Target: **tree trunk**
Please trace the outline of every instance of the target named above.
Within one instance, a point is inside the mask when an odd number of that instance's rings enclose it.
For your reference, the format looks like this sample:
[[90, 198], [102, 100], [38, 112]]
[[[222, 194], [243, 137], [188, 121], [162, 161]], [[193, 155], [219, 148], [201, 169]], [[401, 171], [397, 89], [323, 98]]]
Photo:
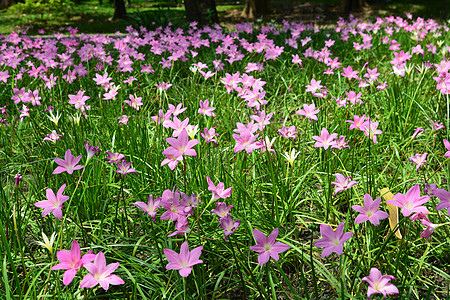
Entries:
[[347, 15], [353, 12], [360, 11], [365, 7], [368, 5], [366, 0], [341, 0], [341, 1], [338, 5], [338, 10], [342, 12], [343, 12], [344, 15]]
[[0, 8], [7, 8], [15, 4], [17, 2], [14, 0], [1, 0], [0, 4]]
[[112, 19], [114, 20], [119, 19], [123, 19], [126, 15], [126, 11], [125, 4], [124, 0], [115, 0], [115, 7], [114, 14]]
[[269, 0], [247, 0], [244, 9], [241, 14], [242, 17], [249, 19], [254, 19], [267, 15], [269, 10], [268, 8], [269, 4]]
[[213, 23], [219, 23], [219, 21], [215, 3], [215, 0], [185, 0], [184, 2], [186, 14], [186, 18], [189, 22], [196, 21], [201, 25], [205, 25]]

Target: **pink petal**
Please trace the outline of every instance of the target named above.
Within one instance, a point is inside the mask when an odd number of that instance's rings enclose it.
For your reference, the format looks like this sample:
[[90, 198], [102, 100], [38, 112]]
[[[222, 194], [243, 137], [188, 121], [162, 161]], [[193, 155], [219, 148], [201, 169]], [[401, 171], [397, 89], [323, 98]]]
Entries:
[[83, 279], [81, 282], [80, 287], [81, 288], [90, 288], [95, 286], [99, 283], [98, 282], [91, 273], [88, 273]]

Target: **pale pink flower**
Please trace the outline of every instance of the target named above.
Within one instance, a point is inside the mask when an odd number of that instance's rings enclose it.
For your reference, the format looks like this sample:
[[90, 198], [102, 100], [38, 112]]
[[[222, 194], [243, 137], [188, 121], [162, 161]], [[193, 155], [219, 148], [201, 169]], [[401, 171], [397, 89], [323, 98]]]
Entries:
[[59, 219], [63, 218], [62, 217], [62, 204], [69, 199], [69, 196], [64, 196], [63, 193], [66, 186], [66, 184], [63, 184], [58, 191], [56, 197], [54, 193], [51, 189], [46, 189], [46, 192], [47, 200], [40, 201], [34, 204], [36, 207], [43, 208], [42, 217], [43, 217], [52, 212], [55, 217]]
[[204, 262], [199, 259], [203, 246], [200, 246], [190, 251], [186, 240], [181, 246], [180, 252], [179, 254], [172, 250], [168, 249], [164, 249], [164, 252], [169, 263], [165, 266], [167, 270], [179, 270], [180, 276], [186, 277], [190, 274], [194, 265], [199, 264]]
[[78, 163], [81, 159], [82, 155], [79, 155], [79, 156], [75, 158], [72, 154], [70, 149], [67, 149], [66, 153], [65, 154], [65, 159], [55, 158], [54, 161], [59, 165], [53, 172], [53, 174], [59, 174], [63, 172], [68, 172], [66, 173], [72, 174], [74, 170], [78, 170], [83, 168], [85, 166], [77, 165]]
[[382, 294], [384, 299], [385, 299], [387, 295], [398, 295], [399, 293], [398, 289], [389, 280], [396, 280], [394, 276], [390, 275], [381, 275], [381, 272], [376, 268], [371, 268], [370, 275], [363, 278], [362, 280], [368, 283], [369, 285], [367, 293], [368, 300], [373, 295], [378, 293]]
[[279, 232], [278, 228], [275, 228], [267, 238], [265, 234], [258, 230], [253, 229], [253, 234], [257, 244], [249, 248], [259, 253], [258, 258], [258, 262], [261, 267], [268, 262], [271, 256], [275, 261], [279, 261], [279, 253], [285, 252], [291, 248], [290, 246], [283, 243], [275, 242]]
[[125, 283], [121, 278], [111, 273], [116, 270], [119, 265], [118, 262], [106, 265], [106, 260], [104, 255], [101, 251], [96, 255], [93, 263], [87, 263], [83, 265], [89, 272], [83, 279], [80, 284], [80, 288], [90, 288], [96, 286], [98, 283], [104, 290], [108, 290], [110, 284], [113, 285], [119, 285]]
[[81, 250], [79, 245], [77, 241], [73, 241], [71, 246], [71, 250], [62, 250], [57, 252], [57, 257], [60, 263], [52, 267], [51, 270], [65, 270], [63, 277], [63, 285], [69, 285], [72, 281], [74, 277], [79, 270], [84, 264], [92, 262], [96, 256], [95, 254], [86, 254], [81, 257]]
[[335, 145], [336, 144], [335, 139], [338, 135], [337, 133], [334, 133], [330, 135], [327, 129], [326, 128], [322, 128], [321, 132], [321, 136], [313, 136], [312, 139], [316, 140], [316, 144], [315, 142], [314, 147], [322, 147], [326, 150], [330, 147]]

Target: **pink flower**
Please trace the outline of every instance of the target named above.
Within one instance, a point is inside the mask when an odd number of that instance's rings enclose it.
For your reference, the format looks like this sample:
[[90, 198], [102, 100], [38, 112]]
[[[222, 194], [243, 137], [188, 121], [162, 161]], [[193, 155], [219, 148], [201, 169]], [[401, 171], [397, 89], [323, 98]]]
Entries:
[[130, 117], [126, 115], [121, 115], [123, 116], [116, 118], [119, 120], [118, 123], [121, 124], [127, 125], [128, 121]]
[[387, 204], [391, 204], [398, 207], [402, 208], [401, 212], [405, 217], [410, 215], [412, 213], [420, 213], [428, 214], [429, 212], [427, 208], [421, 205], [429, 201], [429, 196], [424, 196], [420, 197], [420, 188], [418, 184], [410, 188], [405, 195], [398, 193], [393, 197], [393, 199], [386, 202]]
[[219, 218], [220, 219], [226, 217], [228, 214], [229, 216], [229, 212], [233, 207], [233, 205], [228, 206], [227, 207], [225, 203], [221, 202], [217, 202], [216, 205], [216, 209], [211, 210], [211, 214], [213, 213], [217, 215]]
[[379, 207], [381, 202], [381, 197], [374, 200], [372, 198], [369, 194], [364, 194], [364, 207], [357, 205], [353, 205], [351, 208], [361, 213], [355, 218], [355, 223], [361, 223], [369, 221], [376, 226], [380, 225], [379, 220], [387, 219], [390, 215], [385, 212], [379, 211]]
[[276, 227], [267, 238], [261, 231], [254, 229], [253, 232], [254, 237], [257, 243], [256, 245], [250, 247], [250, 250], [253, 250], [259, 253], [258, 260], [259, 265], [262, 266], [268, 262], [271, 257], [277, 261], [279, 260], [279, 253], [286, 251], [292, 247], [283, 243], [277, 242], [276, 241], [279, 231]]
[[46, 136], [43, 140], [43, 142], [45, 141], [49, 141], [55, 143], [56, 143], [57, 139], [58, 141], [62, 135], [58, 134], [55, 129], [51, 133]]
[[130, 173], [137, 173], [135, 169], [133, 168], [131, 168], [132, 161], [128, 162], [124, 159], [119, 162], [116, 163], [116, 164], [118, 168], [115, 172], [118, 173], [123, 174], [126, 179], [126, 175]]
[[425, 153], [421, 155], [419, 154], [417, 154], [409, 158], [410, 161], [416, 164], [417, 164], [416, 169], [417, 173], [418, 172], [420, 167], [425, 164], [426, 164], [426, 160], [428, 155], [428, 153]]
[[54, 193], [51, 189], [46, 189], [46, 192], [47, 200], [40, 201], [34, 204], [36, 207], [43, 208], [42, 217], [43, 217], [52, 212], [55, 217], [59, 219], [63, 218], [62, 217], [62, 204], [69, 199], [69, 196], [65, 196], [64, 197], [63, 192], [67, 184], [63, 184], [58, 191], [56, 197]]
[[95, 256], [94, 263], [87, 263], [83, 266], [90, 272], [85, 276], [81, 282], [80, 288], [90, 288], [96, 286], [98, 283], [104, 290], [108, 290], [110, 284], [113, 285], [118, 285], [126, 283], [119, 277], [111, 273], [115, 271], [119, 265], [118, 262], [110, 264], [106, 266], [106, 260], [104, 255], [101, 251]]
[[360, 72], [356, 71], [353, 71], [352, 67], [350, 66], [346, 67], [348, 68], [343, 68], [344, 73], [341, 75], [344, 77], [348, 77], [346, 78], [350, 79], [355, 78], [353, 79], [358, 79], [360, 78], [356, 75]]
[[77, 165], [78, 163], [81, 159], [82, 155], [79, 155], [79, 156], [75, 158], [72, 154], [70, 149], [68, 149], [65, 154], [65, 159], [55, 158], [54, 161], [59, 165], [53, 172], [53, 174], [59, 174], [63, 172], [67, 172], [70, 174], [72, 174], [74, 170], [78, 170], [83, 168], [85, 166]]
[[424, 129], [420, 127], [418, 129], [417, 127], [413, 134], [411, 138], [411, 139], [415, 139], [421, 132], [424, 132]]
[[358, 115], [354, 115], [354, 119], [353, 121], [349, 120], [344, 121], [351, 124], [349, 129], [358, 129], [362, 130], [363, 125], [366, 117], [366, 115], [362, 115], [360, 118]]
[[302, 115], [310, 119], [315, 120], [317, 121], [318, 119], [316, 115], [320, 110], [315, 110], [315, 103], [310, 104], [312, 105], [303, 104], [303, 108], [305, 109], [301, 109], [297, 111], [296, 110], [296, 114]]
[[241, 222], [240, 220], [234, 221], [233, 220], [232, 216], [228, 214], [224, 217], [220, 218], [220, 224], [219, 228], [221, 228], [224, 230], [225, 240], [226, 242], [227, 240], [229, 235], [231, 235], [239, 226]]
[[153, 199], [153, 195], [150, 195], [148, 199], [148, 203], [142, 202], [136, 202], [132, 204], [145, 212], [143, 214], [147, 213], [153, 220], [155, 223], [155, 217], [157, 213], [157, 211], [160, 206], [160, 198]]
[[296, 137], [297, 132], [298, 133], [295, 126], [290, 126], [288, 129], [286, 126], [282, 126], [282, 128], [277, 131], [277, 133], [286, 138], [293, 138], [295, 141]]
[[338, 134], [336, 133], [334, 133], [330, 135], [326, 128], [322, 128], [321, 134], [320, 138], [319, 136], [313, 136], [312, 139], [316, 140], [316, 144], [315, 142], [314, 147], [322, 147], [326, 150], [331, 146], [335, 145], [335, 138], [336, 138]]
[[345, 177], [341, 174], [340, 173], [336, 173], [335, 175], [336, 181], [331, 183], [333, 184], [331, 185], [335, 185], [335, 191], [334, 195], [342, 191], [344, 191], [348, 189], [357, 184], [359, 184], [355, 181], [351, 181], [352, 177], [351, 176]]
[[332, 252], [336, 252], [339, 255], [341, 255], [343, 251], [343, 243], [352, 237], [353, 233], [349, 232], [344, 233], [344, 229], [345, 223], [342, 221], [334, 232], [330, 225], [320, 224], [320, 232], [323, 238], [318, 240], [313, 243], [314, 247], [324, 248], [321, 257], [323, 258], [329, 256]]
[[109, 150], [105, 152], [108, 156], [104, 158], [110, 160], [106, 163], [112, 164], [110, 163], [117, 163], [121, 161], [121, 160], [125, 158], [126, 157], [122, 154], [118, 153], [113, 153]]
[[86, 254], [81, 257], [81, 250], [79, 245], [77, 241], [72, 242], [71, 250], [62, 250], [57, 252], [57, 257], [60, 263], [52, 267], [51, 270], [65, 270], [63, 277], [63, 281], [64, 285], [69, 285], [78, 271], [84, 264], [89, 263], [95, 259], [96, 255], [94, 254]]
[[142, 97], [134, 97], [134, 96], [130, 94], [129, 96], [130, 100], [125, 100], [124, 102], [128, 104], [130, 106], [134, 108], [138, 111], [139, 111], [140, 107], [141, 106], [143, 105], [142, 101]]
[[261, 147], [254, 141], [258, 138], [259, 134], [254, 135], [248, 130], [244, 130], [240, 135], [236, 134], [232, 134], [232, 137], [236, 140], [236, 144], [234, 148], [234, 152], [236, 153], [243, 150], [250, 154], [254, 149], [258, 149]]
[[215, 133], [215, 128], [217, 127], [213, 127], [210, 129], [204, 128], [204, 133], [200, 133], [200, 135], [208, 142], [206, 143], [213, 142], [217, 145], [217, 141], [214, 137], [219, 134]]
[[425, 238], [426, 241], [429, 241], [428, 240], [432, 234], [436, 229], [438, 226], [438, 225], [431, 223], [428, 219], [424, 218], [421, 218], [420, 221], [422, 224], [422, 225], [426, 226], [426, 227], [422, 233], [420, 235], [421, 238]]
[[195, 150], [191, 148], [200, 142], [196, 139], [194, 139], [189, 141], [188, 138], [188, 134], [186, 130], [187, 129], [183, 129], [179, 135], [178, 138], [167, 138], [166, 140], [171, 146], [166, 149], [161, 153], [167, 156], [168, 155], [172, 155], [175, 157], [179, 157], [183, 155], [192, 156], [196, 156], [197, 154]]
[[340, 150], [345, 148], [349, 148], [350, 150], [350, 146], [348, 145], [348, 141], [345, 140], [345, 136], [341, 135], [340, 138], [335, 140], [335, 145], [334, 145], [330, 148], [335, 149], [336, 149]]
[[362, 124], [362, 129], [365, 135], [371, 139], [372, 139], [375, 144], [377, 143], [377, 137], [376, 135], [383, 133], [381, 130], [377, 129], [379, 122], [374, 122], [369, 119], [368, 121], [364, 122], [363, 126]]
[[450, 217], [450, 192], [447, 191], [443, 189], [435, 189], [434, 188], [433, 193], [437, 198], [441, 200], [441, 202], [436, 206], [436, 210], [441, 210], [447, 208], [447, 212]]
[[190, 274], [194, 265], [199, 264], [204, 262], [199, 259], [203, 246], [200, 246], [190, 251], [186, 241], [181, 245], [180, 254], [177, 253], [172, 250], [168, 249], [164, 249], [164, 252], [169, 262], [166, 266], [166, 270], [179, 270], [180, 276], [186, 277]]
[[209, 107], [209, 100], [207, 99], [203, 102], [204, 101], [200, 100], [200, 108], [198, 109], [198, 113], [201, 114], [203, 114], [207, 116], [215, 117], [215, 115], [213, 112], [215, 109], [215, 107]]
[[447, 151], [444, 155], [445, 158], [450, 158], [450, 143], [445, 139], [443, 139], [444, 145], [447, 150]]
[[80, 109], [83, 112], [90, 109], [90, 106], [86, 106], [85, 101], [91, 98], [88, 96], [84, 96], [85, 91], [81, 91], [81, 90], [77, 92], [77, 95], [68, 95], [69, 99], [70, 99], [69, 104], [73, 104], [74, 105], [76, 109]]
[[376, 268], [371, 268], [370, 275], [361, 279], [369, 284], [367, 295], [369, 300], [372, 295], [379, 293], [383, 295], [384, 299], [385, 299], [387, 295], [398, 295], [399, 293], [398, 289], [393, 284], [388, 281], [392, 280], [396, 280], [394, 276], [390, 275], [381, 275], [381, 272]]
[[230, 196], [231, 196], [232, 191], [232, 187], [228, 188], [229, 189], [224, 189], [224, 184], [225, 183], [221, 182], [216, 186], [214, 184], [211, 179], [207, 175], [208, 190], [211, 191], [212, 191], [212, 201], [214, 201], [220, 199], [225, 199]]
[[316, 91], [317, 90], [322, 88], [324, 86], [320, 85], [321, 81], [322, 80], [317, 81], [313, 78], [311, 79], [311, 83], [310, 85], [306, 85], [306, 91], [304, 92], [310, 92], [314, 94]]

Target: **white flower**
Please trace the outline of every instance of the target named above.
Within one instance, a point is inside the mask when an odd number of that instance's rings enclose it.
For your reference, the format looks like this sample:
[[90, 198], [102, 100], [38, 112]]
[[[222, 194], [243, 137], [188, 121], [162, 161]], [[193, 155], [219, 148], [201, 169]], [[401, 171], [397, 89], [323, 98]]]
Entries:
[[55, 240], [56, 236], [56, 235], [55, 231], [51, 236], [50, 241], [44, 232], [42, 232], [42, 235], [44, 242], [36, 241], [36, 245], [37, 244], [49, 250], [50, 253], [53, 254], [53, 244]]
[[287, 160], [291, 166], [292, 167], [294, 162], [296, 158], [300, 153], [300, 152], [295, 153], [295, 149], [292, 149], [291, 153], [286, 152], [283, 154], [281, 155]]

